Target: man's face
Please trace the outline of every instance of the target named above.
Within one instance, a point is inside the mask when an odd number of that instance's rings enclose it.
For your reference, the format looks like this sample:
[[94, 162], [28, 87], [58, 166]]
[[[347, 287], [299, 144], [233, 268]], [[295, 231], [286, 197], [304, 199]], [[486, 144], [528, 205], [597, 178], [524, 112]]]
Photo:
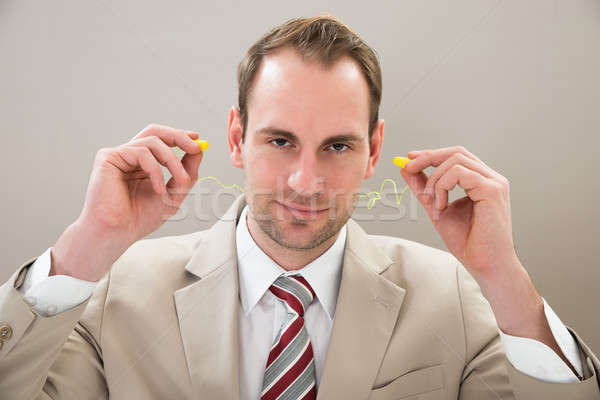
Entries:
[[[232, 144], [238, 137], [231, 132], [241, 125], [237, 108], [230, 113], [229, 128], [231, 156], [234, 164], [245, 171], [245, 193], [250, 213], [249, 218], [254, 218], [261, 230], [274, 241], [285, 248], [299, 250], [315, 248], [336, 234], [352, 214], [362, 180], [371, 176], [379, 155], [383, 133], [383, 120], [378, 123], [369, 147], [369, 92], [367, 83], [357, 63], [349, 57], [342, 58], [328, 69], [317, 63], [305, 63], [293, 49], [285, 48], [264, 57], [256, 76], [248, 103], [248, 123], [240, 154]], [[312, 212], [301, 212], [298, 208], [308, 209]]]

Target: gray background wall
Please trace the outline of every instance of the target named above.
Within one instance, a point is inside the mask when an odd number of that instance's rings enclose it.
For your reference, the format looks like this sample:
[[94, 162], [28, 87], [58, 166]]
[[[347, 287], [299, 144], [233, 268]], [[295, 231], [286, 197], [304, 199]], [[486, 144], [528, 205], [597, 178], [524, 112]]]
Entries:
[[[386, 121], [383, 155], [374, 177], [364, 183], [365, 190], [376, 190], [383, 179], [391, 176], [402, 189], [404, 182], [390, 159], [411, 150], [461, 144], [510, 180], [514, 234], [518, 253], [539, 290], [566, 323], [575, 328], [596, 352], [600, 352], [600, 319], [597, 312], [600, 257], [597, 164], [600, 121], [600, 2], [590, 1], [396, 1], [387, 3], [334, 1], [271, 2], [202, 2], [86, 1], [4, 1], [0, 2], [0, 103], [2, 208], [0, 277], [4, 282], [21, 263], [47, 249], [80, 213], [94, 155], [99, 148], [124, 143], [150, 122], [199, 131], [212, 144], [203, 161], [201, 175], [216, 175], [224, 184], [242, 183], [242, 172], [229, 164], [226, 136], [227, 109], [237, 102], [236, 66], [248, 47], [265, 31], [291, 17], [327, 12], [342, 18], [379, 52], [384, 75], [382, 114]], [[407, 192], [395, 221], [382, 222], [380, 216], [392, 212], [392, 196], [368, 212], [360, 210], [361, 223], [368, 232], [399, 236], [446, 249], [425, 213]], [[150, 236], [186, 233], [211, 226], [239, 192], [231, 190], [232, 196], [221, 196], [213, 217], [200, 219], [193, 212], [198, 203], [191, 194], [184, 205], [186, 211]], [[198, 183], [194, 190], [222, 190], [211, 180]], [[450, 199], [463, 195], [456, 189]]]

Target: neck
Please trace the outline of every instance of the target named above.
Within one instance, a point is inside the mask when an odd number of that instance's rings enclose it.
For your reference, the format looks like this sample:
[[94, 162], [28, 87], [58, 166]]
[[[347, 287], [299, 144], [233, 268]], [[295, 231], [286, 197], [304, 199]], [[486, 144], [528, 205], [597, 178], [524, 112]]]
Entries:
[[248, 230], [252, 238], [265, 254], [273, 260], [280, 266], [287, 271], [291, 271], [301, 269], [324, 253], [334, 244], [340, 233], [339, 231], [333, 236], [316, 247], [309, 249], [298, 250], [285, 247], [276, 242], [261, 230], [256, 221], [247, 214], [246, 219]]

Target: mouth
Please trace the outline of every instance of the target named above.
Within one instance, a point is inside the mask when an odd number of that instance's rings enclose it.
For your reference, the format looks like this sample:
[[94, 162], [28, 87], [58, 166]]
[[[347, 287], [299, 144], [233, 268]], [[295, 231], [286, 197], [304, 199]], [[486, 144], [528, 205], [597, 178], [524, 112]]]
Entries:
[[285, 204], [277, 202], [281, 207], [285, 209], [293, 215], [305, 218], [309, 218], [321, 215], [329, 210], [329, 208], [319, 209], [313, 209], [306, 207], [290, 204]]

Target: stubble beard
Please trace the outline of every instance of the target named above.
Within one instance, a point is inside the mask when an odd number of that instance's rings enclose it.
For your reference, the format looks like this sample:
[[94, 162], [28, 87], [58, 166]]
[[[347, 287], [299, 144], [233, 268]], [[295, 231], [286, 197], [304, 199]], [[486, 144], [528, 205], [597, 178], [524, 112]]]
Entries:
[[[326, 224], [311, 236], [309, 240], [302, 242], [289, 237], [289, 233], [285, 234], [286, 229], [283, 221], [287, 221], [279, 215], [273, 215], [269, 206], [279, 207], [273, 199], [266, 199], [262, 201], [253, 202], [253, 205], [248, 204], [251, 216], [256, 222], [259, 227], [269, 238], [282, 247], [292, 250], [298, 251], [314, 249], [328, 240], [337, 234], [351, 216], [356, 202], [356, 197], [353, 197], [351, 207], [342, 207], [343, 211], [340, 216], [335, 213], [337, 204], [333, 204], [333, 208], [327, 210]], [[294, 218], [292, 224], [299, 226], [305, 225], [306, 226], [312, 224], [312, 219], [303, 220]]]

